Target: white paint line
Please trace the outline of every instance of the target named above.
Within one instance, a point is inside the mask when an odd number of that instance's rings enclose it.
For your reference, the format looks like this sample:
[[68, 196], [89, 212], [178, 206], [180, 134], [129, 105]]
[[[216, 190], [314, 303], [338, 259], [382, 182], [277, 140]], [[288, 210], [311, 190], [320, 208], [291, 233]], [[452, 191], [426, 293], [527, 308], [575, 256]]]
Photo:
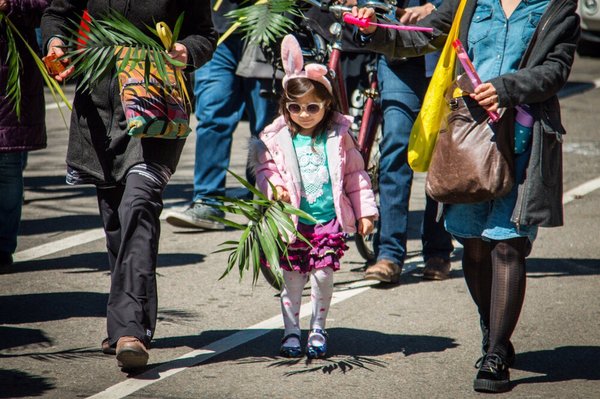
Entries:
[[[204, 362], [211, 358], [235, 348], [283, 326], [281, 314], [273, 317], [208, 345], [200, 349], [192, 351], [180, 357], [120, 383], [112, 386], [101, 392], [90, 397], [94, 399], [120, 399], [132, 394], [137, 391], [173, 375]], [[379, 284], [379, 282], [362, 280], [341, 288], [337, 287], [333, 295], [331, 305], [337, 304], [369, 290], [371, 286]], [[413, 271], [418, 265], [424, 263], [421, 256], [413, 258], [404, 265], [403, 274]], [[303, 318], [311, 315], [312, 310], [310, 302], [301, 306], [300, 317]]]
[[600, 78], [590, 82], [576, 82], [578, 83], [583, 83], [578, 85], [563, 88], [558, 94], [558, 98], [563, 98], [568, 97], [588, 91], [592, 89], [585, 86], [585, 83], [591, 83], [594, 89], [600, 88]]
[[48, 243], [22, 251], [18, 252], [13, 255], [15, 262], [23, 262], [33, 260], [39, 258], [64, 250], [88, 243], [105, 237], [103, 229], [98, 228]]
[[60, 104], [54, 103], [46, 104], [45, 109], [48, 110], [58, 109], [59, 107], [63, 108], [67, 108], [67, 105], [61, 102], [62, 103], [58, 103]]
[[563, 204], [565, 205], [573, 200], [578, 199], [592, 192], [600, 187], [600, 177], [586, 182], [581, 185], [574, 188], [563, 194]]

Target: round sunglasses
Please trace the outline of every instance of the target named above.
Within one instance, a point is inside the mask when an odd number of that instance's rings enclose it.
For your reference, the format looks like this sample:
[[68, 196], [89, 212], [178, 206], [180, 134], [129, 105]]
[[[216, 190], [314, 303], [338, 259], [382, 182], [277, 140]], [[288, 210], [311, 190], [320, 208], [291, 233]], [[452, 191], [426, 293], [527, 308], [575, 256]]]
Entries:
[[286, 102], [286, 109], [292, 114], [300, 114], [303, 110], [309, 114], [316, 114], [320, 112], [323, 108], [326, 102], [318, 102], [305, 104], [301, 104], [294, 102]]

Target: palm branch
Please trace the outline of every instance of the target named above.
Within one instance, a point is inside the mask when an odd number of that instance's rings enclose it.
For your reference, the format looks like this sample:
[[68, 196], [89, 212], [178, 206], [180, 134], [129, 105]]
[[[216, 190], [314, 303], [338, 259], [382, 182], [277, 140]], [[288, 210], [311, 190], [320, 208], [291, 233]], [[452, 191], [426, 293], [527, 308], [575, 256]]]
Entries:
[[[213, 217], [214, 220], [219, 221], [234, 229], [243, 231], [239, 241], [231, 240], [218, 244], [222, 248], [214, 252], [229, 252], [227, 268], [219, 279], [224, 278], [237, 266], [241, 280], [252, 263], [252, 285], [255, 285], [261, 272], [261, 261], [266, 261], [276, 282], [281, 286], [283, 279], [280, 264], [280, 258], [287, 259], [287, 244], [285, 240], [290, 234], [310, 245], [309, 241], [298, 232], [290, 216], [295, 215], [309, 220], [316, 221], [311, 216], [287, 203], [277, 199], [271, 200], [244, 179], [233, 172], [229, 171], [237, 180], [253, 194], [255, 198], [251, 200], [246, 200], [223, 197], [216, 198], [224, 204], [213, 206], [228, 214], [240, 215], [248, 219], [248, 224], [242, 224], [225, 218]], [[275, 187], [271, 185], [272, 191], [276, 193]]]
[[[55, 102], [60, 105], [61, 100], [71, 110], [71, 105], [57, 82], [49, 75], [43, 62], [39, 57], [36, 51], [30, 47], [28, 43], [6, 14], [0, 12], [0, 26], [5, 25], [6, 38], [7, 42], [7, 53], [6, 64], [8, 67], [8, 76], [6, 86], [6, 97], [13, 105], [13, 109], [20, 120], [21, 110], [21, 77], [22, 61], [17, 48], [17, 38], [23, 42], [34, 61], [51, 93]], [[59, 105], [58, 109], [66, 126], [66, 119]]]
[[250, 42], [260, 45], [265, 46], [273, 43], [293, 30], [296, 26], [295, 22], [288, 16], [302, 16], [295, 0], [258, 0], [253, 4], [229, 12], [225, 15], [235, 21], [231, 28], [220, 38], [220, 42], [226, 39], [233, 31], [238, 30], [246, 36]]
[[[91, 91], [99, 81], [114, 71], [118, 74], [129, 68], [133, 69], [141, 65], [144, 70], [144, 80], [147, 85], [150, 81], [150, 65], [154, 66], [159, 80], [155, 84], [164, 85], [168, 90], [169, 80], [169, 64], [178, 67], [184, 67], [184, 64], [170, 57], [166, 51], [170, 51], [173, 45], [177, 40], [183, 21], [184, 13], [178, 17], [173, 34], [163, 22], [159, 22], [156, 29], [147, 26], [148, 33], [132, 24], [125, 16], [113, 10], [107, 15], [100, 19], [90, 18], [88, 23], [89, 29], [84, 32], [79, 32], [79, 21], [73, 21], [66, 29], [69, 35], [61, 38], [65, 44], [65, 56], [61, 59], [70, 59], [70, 65], [74, 67], [73, 77], [79, 77], [78, 88], [84, 91]], [[189, 97], [182, 78], [179, 73], [177, 83], [184, 94], [185, 99], [189, 104]]]

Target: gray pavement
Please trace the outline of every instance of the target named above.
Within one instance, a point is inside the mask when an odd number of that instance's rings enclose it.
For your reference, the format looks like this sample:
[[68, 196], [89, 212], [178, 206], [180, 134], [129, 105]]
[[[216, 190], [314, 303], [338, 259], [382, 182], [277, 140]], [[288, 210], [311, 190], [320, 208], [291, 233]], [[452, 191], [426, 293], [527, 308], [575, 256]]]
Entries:
[[[31, 153], [26, 173], [25, 206], [16, 263], [10, 272], [0, 275], [0, 398], [20, 397], [69, 398], [93, 396], [115, 398], [302, 398], [458, 398], [483, 396], [472, 391], [473, 365], [479, 354], [478, 318], [462, 277], [459, 248], [454, 255], [450, 280], [438, 282], [421, 281], [419, 226], [423, 208], [423, 174], [417, 174], [412, 195], [407, 267], [399, 286], [379, 286], [361, 280], [364, 263], [352, 244], [336, 277], [335, 297], [328, 322], [331, 356], [321, 361], [287, 360], [277, 356], [281, 330], [277, 293], [262, 280], [253, 289], [248, 276], [240, 281], [235, 274], [219, 280], [226, 264], [226, 255], [213, 253], [219, 242], [240, 237], [236, 231], [204, 232], [175, 228], [163, 222], [159, 261], [159, 320], [148, 369], [141, 373], [127, 375], [117, 368], [115, 358], [101, 354], [99, 346], [105, 335], [105, 308], [108, 292], [108, 267], [93, 188], [64, 185], [64, 161], [67, 133], [58, 113], [52, 109], [47, 112], [49, 149]], [[526, 302], [513, 340], [518, 354], [512, 374], [513, 390], [500, 396], [510, 398], [600, 398], [600, 250], [598, 234], [600, 190], [583, 189], [565, 206], [566, 226], [555, 229], [541, 229], [529, 261]], [[600, 178], [600, 88], [600, 59], [578, 59], [562, 101], [564, 123], [568, 131], [564, 149], [565, 192]], [[165, 192], [166, 208], [184, 207], [191, 196], [194, 138], [188, 140], [180, 166]], [[243, 122], [236, 133], [231, 169], [243, 173], [248, 129]], [[302, 318], [302, 327], [307, 329], [308, 317]], [[228, 186], [234, 191], [237, 185], [231, 180]]]

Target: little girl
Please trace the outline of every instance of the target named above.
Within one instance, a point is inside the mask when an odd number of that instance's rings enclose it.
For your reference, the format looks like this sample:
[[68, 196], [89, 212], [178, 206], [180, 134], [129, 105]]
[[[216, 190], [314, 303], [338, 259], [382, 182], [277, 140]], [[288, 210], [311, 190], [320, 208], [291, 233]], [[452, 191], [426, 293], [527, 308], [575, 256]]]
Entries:
[[318, 223], [292, 216], [298, 231], [311, 242], [312, 247], [301, 241], [289, 238], [288, 259], [282, 259], [284, 283], [281, 295], [281, 306], [285, 329], [280, 352], [285, 357], [301, 357], [299, 315], [303, 289], [307, 281], [311, 281], [312, 316], [306, 349], [308, 358], [320, 358], [325, 356], [327, 349], [326, 319], [333, 293], [333, 272], [339, 269], [341, 258], [345, 250], [344, 233], [357, 233], [356, 224], [358, 220], [358, 233], [365, 235], [370, 233], [378, 213], [370, 180], [365, 170], [363, 160], [348, 129], [351, 123], [351, 117], [344, 116], [334, 110], [334, 100], [331, 83], [326, 76], [327, 68], [319, 64], [307, 64], [303, 70], [303, 59], [299, 45], [293, 36], [287, 35], [282, 42], [282, 57], [285, 73], [279, 110], [280, 116], [260, 134], [259, 139], [252, 143], [250, 156], [254, 159], [257, 185], [262, 192], [272, 197], [270, 182], [276, 189], [278, 198], [299, 208], [312, 216]]

